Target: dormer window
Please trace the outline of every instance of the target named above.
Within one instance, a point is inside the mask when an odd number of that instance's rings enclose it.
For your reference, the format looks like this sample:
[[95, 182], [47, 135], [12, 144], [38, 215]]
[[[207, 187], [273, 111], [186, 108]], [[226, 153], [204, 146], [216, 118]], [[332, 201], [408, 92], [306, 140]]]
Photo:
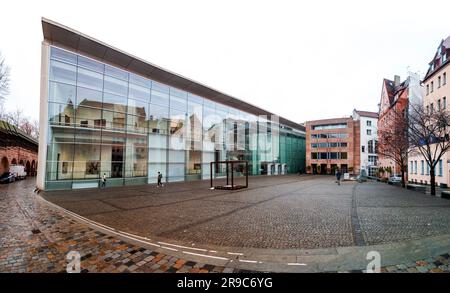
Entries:
[[434, 70], [435, 66], [434, 68], [434, 63], [432, 63], [430, 67], [431, 71], [435, 71]]
[[441, 61], [442, 65], [445, 61], [446, 63], [447, 58], [447, 54], [445, 52], [442, 56], [442, 60], [441, 58], [442, 62]]

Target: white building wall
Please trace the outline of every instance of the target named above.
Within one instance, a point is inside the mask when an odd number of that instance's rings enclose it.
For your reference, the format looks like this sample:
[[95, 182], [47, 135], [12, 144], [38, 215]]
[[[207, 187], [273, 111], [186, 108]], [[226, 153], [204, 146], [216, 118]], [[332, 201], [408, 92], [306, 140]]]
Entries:
[[[378, 160], [378, 156], [375, 149], [375, 141], [378, 141], [377, 128], [377, 124], [378, 120], [377, 118], [367, 117], [359, 115], [355, 110], [353, 113], [353, 120], [360, 120], [360, 167], [361, 171], [365, 170], [366, 175], [369, 175], [369, 167], [376, 167], [376, 163]], [[373, 152], [369, 154], [369, 141], [374, 141]], [[375, 157], [375, 161], [370, 161], [368, 156]], [[368, 130], [371, 132], [368, 135]]]

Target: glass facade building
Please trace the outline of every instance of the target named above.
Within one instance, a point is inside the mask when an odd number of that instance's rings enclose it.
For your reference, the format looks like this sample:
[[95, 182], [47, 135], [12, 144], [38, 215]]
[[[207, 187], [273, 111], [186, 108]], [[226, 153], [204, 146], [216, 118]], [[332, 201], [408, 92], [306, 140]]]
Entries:
[[[226, 160], [247, 160], [249, 164], [249, 175], [298, 173], [305, 171], [305, 134], [301, 126], [297, 129], [282, 123], [271, 117], [256, 115], [163, 83], [111, 64], [102, 62], [71, 50], [50, 45], [44, 61], [48, 79], [43, 79], [45, 94], [41, 99], [41, 106], [47, 108], [44, 140], [46, 146], [40, 148], [40, 152], [45, 152], [45, 173], [43, 177], [45, 189], [64, 189], [97, 187], [102, 174], [106, 174], [108, 186], [156, 183], [157, 173], [162, 172], [164, 182], [197, 180], [210, 178], [210, 162]], [[219, 174], [225, 170], [217, 169], [215, 173]]]

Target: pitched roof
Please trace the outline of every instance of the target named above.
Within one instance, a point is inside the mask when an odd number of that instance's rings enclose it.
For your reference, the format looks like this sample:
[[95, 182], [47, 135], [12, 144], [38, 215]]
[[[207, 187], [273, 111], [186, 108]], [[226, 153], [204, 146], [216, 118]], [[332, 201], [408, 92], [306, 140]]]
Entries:
[[361, 116], [366, 117], [374, 118], [378, 118], [378, 113], [374, 112], [367, 111], [363, 111], [355, 110], [356, 113]]
[[396, 86], [395, 85], [394, 81], [384, 78], [383, 81], [385, 85], [389, 99], [391, 105], [395, 102], [394, 99], [395, 96], [400, 93], [408, 87], [409, 83], [409, 79], [407, 79]]
[[[437, 54], [439, 53], [439, 48], [441, 48], [441, 52], [447, 54], [447, 57], [450, 51], [450, 36], [447, 37], [447, 38], [441, 41], [432, 60], [429, 63], [429, 67], [427, 72], [423, 80], [425, 81], [441, 68], [445, 65], [447, 65], [450, 61], [449, 57], [445, 59], [447, 60], [443, 63], [441, 63], [441, 55]], [[432, 67], [433, 63], [435, 65], [433, 69]]]

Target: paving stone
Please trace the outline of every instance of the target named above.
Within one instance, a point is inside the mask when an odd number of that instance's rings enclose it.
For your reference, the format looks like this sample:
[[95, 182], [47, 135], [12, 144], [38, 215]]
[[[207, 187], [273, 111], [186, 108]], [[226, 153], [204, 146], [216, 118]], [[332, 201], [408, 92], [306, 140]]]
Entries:
[[[45, 204], [35, 199], [32, 193], [33, 182], [24, 180], [5, 187], [0, 185], [0, 223], [4, 223], [3, 219], [7, 219], [8, 227], [0, 226], [1, 232], [0, 248], [3, 252], [0, 256], [0, 272], [65, 272], [67, 263], [66, 254], [71, 250], [78, 251], [81, 256], [82, 272], [189, 272], [202, 273], [206, 272], [243, 273], [250, 271], [195, 262], [140, 247], [95, 230], [81, 223], [69, 218]], [[442, 212], [444, 203], [434, 201], [434, 206], [429, 204], [429, 197], [423, 198], [402, 190], [388, 198], [383, 196], [384, 185], [363, 184], [358, 204], [358, 212], [361, 211], [361, 228], [368, 232], [367, 244], [380, 243], [407, 238], [409, 234], [430, 236], [449, 231], [446, 212]], [[317, 194], [317, 201], [307, 203], [304, 193], [298, 193], [292, 188], [293, 197], [287, 196], [271, 199], [271, 204], [280, 211], [279, 218], [273, 219], [257, 218], [257, 222], [269, 220], [279, 221], [288, 219], [293, 211], [288, 209], [294, 204], [304, 204], [307, 208], [322, 211], [322, 202], [326, 202], [338, 214], [344, 210], [348, 211], [349, 197], [345, 197], [345, 189], [340, 190], [342, 197], [337, 201], [330, 201], [330, 197]], [[447, 253], [436, 257], [382, 268], [382, 272], [428, 272], [437, 273], [450, 271], [450, 254]], [[438, 227], [427, 227], [430, 233], [425, 235], [421, 222], [407, 223], [404, 232], [390, 225], [404, 225], [403, 219], [411, 215], [402, 211], [420, 203], [430, 216], [426, 216], [425, 221], [431, 221], [435, 211], [442, 224]], [[298, 242], [297, 244], [314, 247], [331, 244], [346, 245], [346, 227], [335, 230], [333, 225], [327, 227], [330, 231], [343, 232], [343, 238], [332, 241], [321, 237], [319, 231], [308, 230], [308, 225], [296, 230], [298, 224], [304, 224], [300, 217], [288, 230], [299, 235], [305, 228], [307, 232], [304, 237], [315, 236], [313, 242]], [[375, 219], [371, 217], [378, 214], [381, 205], [388, 206], [400, 206], [401, 212], [397, 213], [386, 207], [387, 216]], [[266, 245], [276, 247], [280, 245], [274, 239], [281, 236], [277, 231], [268, 231], [273, 233], [273, 239], [267, 239]], [[234, 199], [245, 203], [242, 207], [255, 203], [250, 193], [247, 199], [241, 198], [238, 192]], [[383, 233], [377, 223], [380, 219], [390, 223]], [[248, 215], [253, 216], [263, 213], [263, 211], [250, 209]], [[296, 236], [292, 234], [285, 239], [284, 243], [290, 243]], [[368, 212], [374, 206], [378, 206], [378, 212]], [[278, 187], [280, 192], [292, 183], [287, 182], [286, 186]], [[397, 216], [392, 223], [389, 218], [393, 213]], [[339, 222], [340, 218], [332, 215], [332, 220]], [[39, 233], [32, 233], [30, 227], [39, 230]], [[373, 196], [378, 186], [383, 186], [377, 192], [377, 196]], [[423, 214], [420, 210], [416, 219], [420, 219]], [[263, 203], [260, 208], [268, 208]], [[260, 197], [265, 194], [256, 192]], [[332, 199], [336, 198], [336, 194], [332, 194]], [[215, 207], [221, 205], [216, 201]], [[248, 229], [256, 229], [250, 225]], [[418, 212], [412, 207], [412, 212]], [[219, 228], [221, 235], [225, 235]], [[327, 185], [323, 189], [327, 191]], [[244, 216], [243, 221], [247, 221]]]

